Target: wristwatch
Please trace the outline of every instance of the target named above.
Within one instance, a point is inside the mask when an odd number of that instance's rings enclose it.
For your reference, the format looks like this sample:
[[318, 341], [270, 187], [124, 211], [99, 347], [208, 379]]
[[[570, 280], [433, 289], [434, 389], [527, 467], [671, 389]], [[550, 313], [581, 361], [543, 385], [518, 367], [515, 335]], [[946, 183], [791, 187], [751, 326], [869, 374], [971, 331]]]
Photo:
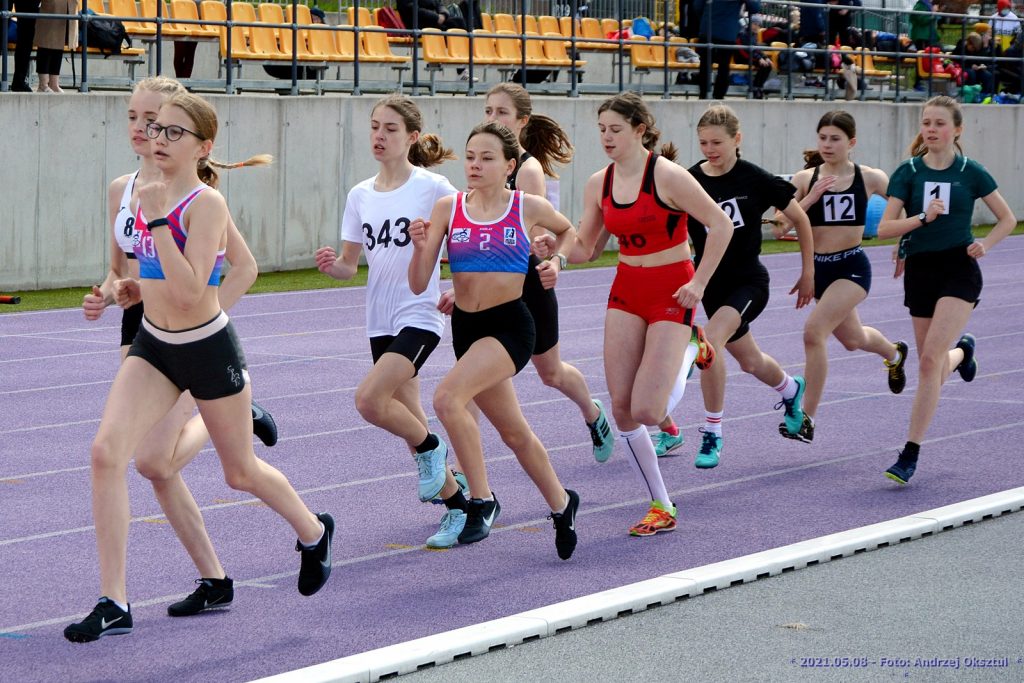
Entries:
[[926, 212], [922, 212], [917, 215], [918, 220], [921, 222], [921, 226], [923, 226], [927, 225], [928, 221], [927, 220], [927, 216]]
[[556, 253], [560, 266], [560, 270], [565, 270], [568, 264], [568, 260], [566, 256], [560, 253]]

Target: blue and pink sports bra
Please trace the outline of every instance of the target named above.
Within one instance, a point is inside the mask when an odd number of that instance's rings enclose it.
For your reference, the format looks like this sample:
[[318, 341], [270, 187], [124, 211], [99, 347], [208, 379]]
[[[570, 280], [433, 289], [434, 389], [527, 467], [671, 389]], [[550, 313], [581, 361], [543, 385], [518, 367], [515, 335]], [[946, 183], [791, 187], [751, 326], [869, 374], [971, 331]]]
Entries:
[[[153, 239], [148, 227], [148, 222], [143, 215], [140, 205], [135, 217], [135, 234], [134, 253], [140, 265], [140, 279], [165, 279], [165, 277]], [[182, 216], [195, 198], [209, 186], [204, 183], [195, 188], [166, 215], [172, 236], [180, 252], [184, 253], [185, 245], [188, 234], [182, 223]], [[207, 284], [211, 286], [219, 286], [226, 249], [221, 249], [217, 253], [213, 269]]]
[[507, 210], [500, 218], [488, 223], [476, 222], [465, 213], [465, 193], [460, 192], [456, 194], [449, 226], [447, 241], [448, 258], [451, 272], [506, 272], [527, 274], [530, 252], [530, 239], [523, 225], [521, 211], [523, 191], [513, 191]]

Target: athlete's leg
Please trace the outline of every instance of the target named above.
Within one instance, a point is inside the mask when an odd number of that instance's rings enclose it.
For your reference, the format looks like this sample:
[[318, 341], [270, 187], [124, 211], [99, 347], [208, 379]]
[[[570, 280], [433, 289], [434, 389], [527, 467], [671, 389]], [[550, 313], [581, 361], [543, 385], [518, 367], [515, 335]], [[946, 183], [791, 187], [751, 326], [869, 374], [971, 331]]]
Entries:
[[207, 532], [200, 509], [180, 473], [184, 466], [194, 458], [209, 437], [201, 417], [191, 415], [195, 404], [189, 393], [185, 391], [174, 406], [150, 432], [136, 450], [135, 465], [140, 474], [151, 481], [157, 500], [180, 541], [203, 578], [222, 578], [226, 575]]
[[803, 412], [813, 419], [822, 396], [828, 370], [827, 345], [828, 338], [866, 296], [867, 292], [860, 286], [849, 280], [840, 279], [830, 284], [808, 317], [804, 328], [805, 370], [804, 375], [806, 387], [802, 402]]
[[963, 351], [959, 348], [951, 348], [966, 326], [973, 308], [973, 304], [958, 298], [944, 297], [938, 301], [932, 318], [912, 318], [914, 326], [919, 358], [919, 382], [912, 408], [908, 440], [920, 444], [924, 437], [936, 410], [942, 385], [963, 359]]
[[213, 400], [195, 400], [221, 461], [227, 483], [233, 489], [247, 492], [258, 498], [280, 515], [291, 525], [302, 543], [308, 545], [316, 543], [323, 531], [321, 523], [303, 502], [285, 476], [275, 468], [256, 457], [252, 444], [251, 389], [247, 383], [242, 391], [233, 395]]
[[[700, 381], [704, 402], [706, 412], [721, 413], [724, 409], [725, 388], [727, 373], [726, 363], [719, 357], [716, 362], [709, 368], [701, 371]], [[731, 306], [721, 306], [712, 316], [704, 328], [706, 337], [715, 349], [729, 348], [727, 344], [729, 339], [736, 333], [742, 322], [739, 312]]]
[[92, 505], [97, 539], [101, 586], [101, 594], [121, 603], [126, 602], [126, 564], [127, 540], [130, 517], [126, 471], [133, 452], [153, 426], [163, 417], [178, 398], [180, 391], [159, 371], [141, 358], [129, 357], [123, 362], [110, 390], [97, 434], [92, 444], [91, 453]]
[[528, 424], [520, 408], [511, 379], [506, 379], [496, 386], [478, 393], [475, 400], [480, 409], [498, 432], [504, 443], [513, 451], [524, 470], [537, 487], [553, 512], [562, 512], [567, 502], [567, 495], [552, 466], [547, 451]]
[[863, 350], [877, 354], [887, 361], [894, 361], [898, 356], [896, 344], [888, 339], [877, 329], [863, 325], [855, 308], [834, 330], [834, 335], [847, 351]]
[[468, 406], [475, 396], [514, 376], [516, 371], [514, 363], [507, 350], [493, 337], [485, 337], [474, 342], [440, 383], [435, 392], [433, 401], [435, 413], [443, 424], [454, 449], [459, 455], [459, 460], [469, 484], [472, 497], [484, 499], [491, 497], [477, 422]]
[[[365, 420], [401, 438], [413, 449], [427, 438], [428, 432], [425, 422], [425, 415], [423, 421], [403, 402], [397, 399], [396, 394], [403, 385], [416, 377], [415, 365], [407, 358], [399, 354], [387, 352], [382, 355], [357, 388], [355, 396], [356, 408]], [[421, 407], [418, 412], [423, 415]]]
[[559, 346], [557, 342], [553, 347], [544, 353], [532, 356], [531, 360], [541, 380], [544, 384], [561, 392], [578, 406], [586, 423], [592, 423], [598, 419], [599, 411], [592, 398], [589, 388], [583, 375], [577, 368], [565, 362], [560, 357]]

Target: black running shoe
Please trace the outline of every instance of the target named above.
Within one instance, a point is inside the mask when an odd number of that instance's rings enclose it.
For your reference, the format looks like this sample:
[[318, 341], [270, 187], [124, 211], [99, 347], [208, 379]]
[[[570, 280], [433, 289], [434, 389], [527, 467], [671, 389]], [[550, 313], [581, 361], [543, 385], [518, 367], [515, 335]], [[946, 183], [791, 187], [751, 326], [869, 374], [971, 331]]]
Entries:
[[975, 378], [978, 368], [978, 364], [975, 358], [976, 340], [972, 334], [968, 333], [962, 336], [956, 345], [956, 348], [960, 348], [963, 352], [963, 359], [956, 369], [964, 382], [971, 382]]
[[331, 573], [332, 565], [331, 545], [335, 524], [332, 516], [325, 512], [315, 515], [324, 526], [323, 536], [316, 546], [312, 548], [307, 548], [302, 545], [301, 541], [297, 541], [295, 550], [301, 552], [301, 565], [298, 580], [298, 591], [305, 596], [311, 596], [320, 590], [327, 581]]
[[275, 420], [272, 415], [258, 404], [254, 400], [251, 404], [251, 408], [253, 427], [253, 433], [262, 441], [265, 446], [270, 447], [274, 446], [278, 440], [278, 432]]
[[224, 579], [213, 579], [203, 578], [196, 580], [198, 588], [183, 600], [172, 604], [168, 606], [168, 615], [174, 617], [191, 616], [208, 609], [216, 609], [229, 606], [233, 599], [233, 580], [226, 576]]
[[901, 485], [906, 485], [915, 472], [917, 461], [911, 461], [906, 459], [901, 452], [896, 463], [886, 470], [885, 476]]
[[905, 362], [909, 353], [909, 347], [907, 343], [901, 340], [895, 343], [898, 356], [895, 361], [883, 361], [888, 371], [888, 385], [892, 393], [896, 394], [900, 394], [905, 387], [906, 381], [906, 374], [904, 368]]
[[458, 539], [460, 544], [468, 544], [480, 541], [487, 537], [500, 512], [501, 508], [495, 496], [493, 501], [485, 501], [481, 499], [471, 499], [468, 503], [466, 524]]
[[812, 443], [814, 436], [814, 425], [809, 416], [804, 414], [800, 429], [795, 433], [790, 433], [787, 428], [785, 422], [779, 424], [779, 433], [783, 436], [789, 439], [800, 441], [804, 443]]
[[574, 490], [565, 489], [569, 499], [566, 509], [561, 513], [552, 513], [549, 517], [553, 522], [555, 533], [555, 544], [558, 555], [561, 559], [567, 560], [572, 556], [577, 544], [577, 535], [575, 529], [575, 520], [580, 500], [578, 495]]
[[133, 629], [133, 622], [129, 607], [129, 611], [122, 610], [112, 601], [105, 597], [101, 597], [97, 604], [89, 615], [81, 622], [69, 625], [64, 631], [65, 638], [72, 642], [80, 643], [91, 642], [103, 636], [127, 634], [131, 633]]

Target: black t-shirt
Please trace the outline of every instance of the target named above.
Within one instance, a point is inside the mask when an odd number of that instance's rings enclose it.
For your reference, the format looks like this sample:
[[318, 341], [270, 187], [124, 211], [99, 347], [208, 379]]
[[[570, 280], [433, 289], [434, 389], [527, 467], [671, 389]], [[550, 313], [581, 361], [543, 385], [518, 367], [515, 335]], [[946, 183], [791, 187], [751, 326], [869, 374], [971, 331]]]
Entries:
[[[733, 221], [734, 233], [716, 274], [756, 267], [761, 249], [762, 234], [761, 219], [765, 212], [772, 207], [784, 210], [795, 196], [796, 189], [792, 184], [743, 159], [738, 159], [733, 168], [723, 176], [709, 176], [702, 171], [699, 162], [688, 170], [714, 201], [718, 203]], [[707, 237], [707, 228], [690, 216], [688, 226], [698, 264], [704, 251]]]

